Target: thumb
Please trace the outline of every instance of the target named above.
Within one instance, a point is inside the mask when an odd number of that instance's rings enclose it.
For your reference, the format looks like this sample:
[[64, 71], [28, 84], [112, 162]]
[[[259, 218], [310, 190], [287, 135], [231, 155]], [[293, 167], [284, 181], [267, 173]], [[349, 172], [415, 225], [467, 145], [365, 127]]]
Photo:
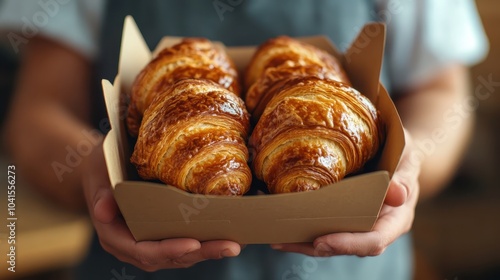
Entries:
[[384, 203], [390, 206], [391, 206], [395, 207], [403, 205], [406, 201], [408, 197], [409, 193], [409, 189], [407, 185], [403, 182], [393, 176], [393, 178], [390, 182], [386, 197]]
[[93, 219], [101, 223], [111, 223], [119, 213], [118, 207], [114, 198], [110, 183], [104, 158], [100, 145], [89, 157], [89, 161], [86, 164], [84, 171], [82, 183], [89, 211], [89, 213]]
[[405, 134], [406, 144], [399, 164], [391, 179], [385, 200], [385, 204], [396, 207], [403, 205], [408, 199], [414, 190], [418, 185], [418, 180], [421, 162], [416, 160], [415, 152], [416, 152], [413, 140], [408, 132], [405, 129]]
[[112, 191], [109, 186], [105, 187], [106, 188], [101, 188], [97, 191], [94, 202], [93, 211], [93, 216], [98, 222], [106, 224], [111, 223], [119, 213], [118, 207], [114, 198]]

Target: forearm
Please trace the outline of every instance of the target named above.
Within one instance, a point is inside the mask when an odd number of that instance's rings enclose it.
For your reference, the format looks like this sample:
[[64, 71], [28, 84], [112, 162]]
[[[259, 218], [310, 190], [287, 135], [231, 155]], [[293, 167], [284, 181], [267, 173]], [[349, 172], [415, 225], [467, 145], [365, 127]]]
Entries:
[[7, 150], [14, 161], [29, 183], [59, 203], [72, 209], [84, 209], [83, 197], [80, 184], [81, 178], [80, 168], [83, 157], [78, 154], [77, 147], [86, 138], [82, 131], [91, 131], [87, 123], [89, 110], [88, 89], [90, 74], [90, 65], [84, 58], [60, 45], [44, 39], [35, 38], [30, 41], [22, 62], [11, 108], [7, 120], [5, 133]]
[[469, 141], [473, 127], [474, 113], [470, 106], [468, 70], [461, 66], [452, 66], [444, 71], [431, 82], [421, 87], [410, 90], [404, 97], [395, 101], [402, 118], [403, 123], [413, 137], [417, 148], [413, 153], [412, 160], [415, 164], [421, 164], [421, 170], [419, 179], [421, 187], [420, 198], [424, 199], [430, 197], [440, 191], [449, 181], [453, 176], [458, 166]]

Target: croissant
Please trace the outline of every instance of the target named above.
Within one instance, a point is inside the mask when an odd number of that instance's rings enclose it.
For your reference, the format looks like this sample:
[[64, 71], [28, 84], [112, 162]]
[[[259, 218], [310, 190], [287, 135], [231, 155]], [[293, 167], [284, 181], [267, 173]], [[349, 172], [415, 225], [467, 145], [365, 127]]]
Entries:
[[265, 107], [272, 96], [273, 91], [270, 90], [273, 86], [283, 80], [289, 79], [290, 77], [309, 76], [313, 76], [322, 79], [330, 79], [334, 80], [338, 78], [338, 76], [330, 71], [326, 68], [318, 65], [308, 65], [304, 66], [288, 61], [278, 66], [265, 69], [264, 73], [256, 82], [251, 85], [246, 94], [245, 101], [248, 111], [251, 112], [253, 120], [257, 121], [260, 117]]
[[377, 111], [368, 99], [350, 86], [337, 81], [311, 76], [290, 78], [273, 85], [267, 95], [272, 96], [266, 106], [249, 140], [249, 149], [253, 157], [252, 166], [257, 178], [264, 181], [271, 193], [280, 193], [315, 190], [325, 185], [336, 182], [348, 174], [360, 169], [368, 160], [375, 155], [382, 140], [380, 121]]
[[311, 45], [299, 41], [286, 36], [281, 36], [267, 41], [259, 47], [253, 56], [245, 72], [245, 85], [248, 90], [245, 99], [249, 112], [254, 115], [254, 110], [269, 87], [280, 80], [288, 78], [292, 76], [316, 76], [320, 78], [326, 78], [343, 82], [350, 86], [350, 82], [338, 59], [324, 51]]
[[252, 177], [251, 171], [247, 163], [249, 157], [246, 141], [249, 130], [249, 115], [241, 98], [213, 81], [201, 79], [186, 79], [177, 82], [163, 92], [158, 93], [144, 113], [135, 148], [130, 161], [135, 165], [140, 176], [145, 179], [157, 179], [186, 191], [201, 194], [226, 195], [241, 195], [248, 191]]
[[237, 72], [233, 62], [227, 55], [222, 47], [202, 38], [188, 38], [175, 45], [161, 51], [156, 58], [151, 61], [139, 74], [133, 84], [130, 97], [130, 103], [128, 108], [127, 121], [128, 130], [131, 135], [135, 137], [138, 133], [142, 118], [144, 112], [156, 95], [170, 85], [180, 80], [192, 78], [201, 79], [209, 79], [223, 86], [239, 96], [241, 88], [239, 81]]

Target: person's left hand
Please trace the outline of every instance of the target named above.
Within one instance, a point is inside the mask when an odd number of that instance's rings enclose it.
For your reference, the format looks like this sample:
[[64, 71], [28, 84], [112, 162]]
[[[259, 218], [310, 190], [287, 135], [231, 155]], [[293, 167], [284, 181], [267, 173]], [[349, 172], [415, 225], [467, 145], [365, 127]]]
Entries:
[[415, 148], [414, 144], [409, 133], [405, 130], [406, 144], [401, 161], [390, 182], [389, 188], [381, 211], [372, 231], [368, 232], [352, 233], [346, 232], [330, 234], [316, 238], [313, 243], [301, 243], [275, 244], [271, 245], [272, 248], [283, 251], [300, 253], [313, 256], [355, 255], [360, 256], [376, 256], [382, 254], [387, 247], [399, 237], [410, 230], [413, 222], [415, 209], [419, 194], [419, 187], [418, 178], [420, 171], [420, 164], [412, 154]]

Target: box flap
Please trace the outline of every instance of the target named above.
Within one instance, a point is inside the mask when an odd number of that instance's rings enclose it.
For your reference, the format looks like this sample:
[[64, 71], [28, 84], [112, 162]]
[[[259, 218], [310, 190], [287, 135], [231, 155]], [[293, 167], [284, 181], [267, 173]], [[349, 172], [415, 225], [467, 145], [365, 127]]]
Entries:
[[126, 158], [127, 153], [123, 141], [126, 139], [124, 125], [121, 117], [120, 108], [120, 90], [119, 92], [120, 84], [118, 77], [115, 81], [115, 86], [111, 84], [108, 80], [102, 79], [102, 85], [105, 102], [111, 129], [106, 136], [103, 143], [103, 149], [111, 185], [114, 188], [119, 183], [127, 179], [127, 169], [125, 163], [128, 162]]
[[365, 95], [376, 105], [379, 86], [380, 73], [382, 65], [385, 43], [385, 34], [386, 29], [384, 23], [370, 23], [365, 25], [344, 55], [343, 64], [346, 71], [354, 87], [359, 91]]
[[[147, 64], [151, 59], [151, 52], [137, 26], [134, 20], [130, 15], [125, 18], [120, 51], [118, 74], [119, 72], [123, 82], [122, 86], [128, 96], [132, 84], [138, 74]], [[132, 65], [135, 67], [130, 67]]]
[[398, 113], [392, 100], [384, 87], [380, 83], [379, 88], [379, 99], [376, 105], [377, 108], [385, 125], [386, 132], [386, 136], [382, 152], [378, 164], [379, 169], [388, 171], [391, 179], [398, 165], [404, 148], [406, 143], [402, 124]]

